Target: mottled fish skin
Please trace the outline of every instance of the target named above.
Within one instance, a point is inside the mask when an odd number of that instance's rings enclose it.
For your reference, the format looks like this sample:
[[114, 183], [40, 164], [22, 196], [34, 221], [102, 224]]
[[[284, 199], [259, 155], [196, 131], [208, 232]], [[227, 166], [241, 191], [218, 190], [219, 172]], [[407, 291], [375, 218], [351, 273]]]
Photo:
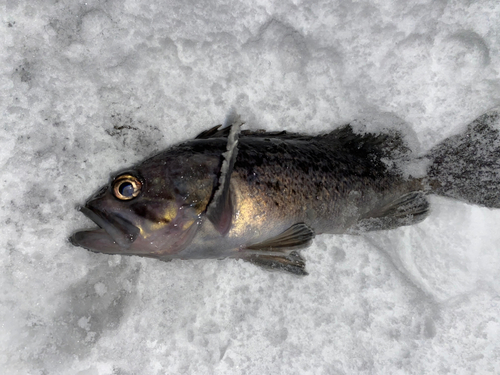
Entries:
[[[297, 139], [265, 138], [241, 138], [238, 156], [232, 177], [236, 187], [234, 191], [237, 197], [240, 214], [234, 229], [236, 233], [251, 229], [256, 232], [278, 222], [282, 226], [275, 231], [280, 232], [298, 222], [303, 222], [313, 228], [316, 233], [344, 233], [361, 219], [365, 214], [385, 201], [390, 201], [410, 191], [423, 188], [421, 182], [403, 178], [398, 170], [391, 169], [381, 160], [384, 156], [380, 149], [372, 147], [373, 142], [378, 140], [371, 137], [356, 136], [349, 126], [327, 136], [313, 137], [303, 136]], [[349, 135], [358, 140], [354, 148], [348, 142]]]
[[[109, 184], [88, 200], [83, 212], [104, 229], [74, 233], [71, 243], [96, 252], [153, 257], [161, 260], [204, 258], [241, 258], [269, 268], [279, 268], [297, 274], [305, 274], [304, 261], [295, 250], [308, 246], [315, 234], [326, 233], [341, 234], [393, 228], [418, 222], [426, 217], [429, 207], [425, 195], [434, 191], [447, 196], [445, 185], [450, 173], [439, 169], [439, 159], [454, 152], [449, 143], [443, 142], [450, 151], [442, 151], [431, 166], [432, 178], [413, 178], [402, 173], [400, 167], [412, 161], [412, 154], [398, 134], [358, 134], [348, 125], [325, 135], [314, 136], [283, 132], [239, 131], [239, 124], [234, 123], [229, 128], [214, 127], [202, 133], [196, 138], [165, 151], [128, 170], [116, 174]], [[498, 120], [498, 110], [485, 115], [491, 125], [491, 117]], [[453, 196], [460, 199], [460, 193], [454, 189]], [[490, 155], [497, 158], [498, 146]], [[483, 204], [479, 197], [474, 203]]]

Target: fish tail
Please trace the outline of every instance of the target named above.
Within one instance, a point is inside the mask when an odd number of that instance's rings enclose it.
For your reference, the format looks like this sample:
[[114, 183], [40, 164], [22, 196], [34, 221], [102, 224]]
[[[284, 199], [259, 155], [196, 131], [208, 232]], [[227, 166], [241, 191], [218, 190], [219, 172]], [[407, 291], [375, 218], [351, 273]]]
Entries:
[[469, 124], [465, 133], [450, 137], [432, 149], [429, 155], [431, 163], [428, 169], [428, 183], [432, 193], [492, 208], [500, 208], [500, 108], [496, 108], [484, 114]]

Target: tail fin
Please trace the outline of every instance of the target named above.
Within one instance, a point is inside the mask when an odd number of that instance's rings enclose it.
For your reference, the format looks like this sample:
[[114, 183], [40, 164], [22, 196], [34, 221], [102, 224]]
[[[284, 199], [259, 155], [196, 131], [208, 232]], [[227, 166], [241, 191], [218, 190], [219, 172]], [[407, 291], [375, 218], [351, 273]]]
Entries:
[[428, 170], [429, 184], [433, 193], [492, 208], [500, 208], [500, 108], [496, 108], [479, 117], [469, 125], [465, 133], [450, 137], [430, 151], [431, 164]]

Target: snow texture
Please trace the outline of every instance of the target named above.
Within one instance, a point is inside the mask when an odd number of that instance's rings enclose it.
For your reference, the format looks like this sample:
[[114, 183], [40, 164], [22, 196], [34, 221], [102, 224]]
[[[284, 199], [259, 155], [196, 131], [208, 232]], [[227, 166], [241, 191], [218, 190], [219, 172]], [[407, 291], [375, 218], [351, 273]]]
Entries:
[[446, 138], [461, 131], [478, 116], [500, 103], [500, 3], [496, 0], [473, 1], [390, 0], [200, 1], [27, 1], [6, 0], [0, 1], [0, 174], [1, 178], [0, 369], [1, 374], [81, 374], [500, 374], [500, 212], [443, 198], [431, 198], [432, 214], [419, 225], [358, 236], [318, 236], [304, 255], [309, 276], [302, 277], [267, 271], [238, 260], [173, 261], [166, 263], [151, 259], [94, 254], [71, 245], [66, 238], [76, 230], [94, 225], [74, 208], [106, 182], [109, 175], [223, 121], [230, 108], [236, 108], [249, 128], [319, 133], [356, 119], [403, 130], [422, 154]]

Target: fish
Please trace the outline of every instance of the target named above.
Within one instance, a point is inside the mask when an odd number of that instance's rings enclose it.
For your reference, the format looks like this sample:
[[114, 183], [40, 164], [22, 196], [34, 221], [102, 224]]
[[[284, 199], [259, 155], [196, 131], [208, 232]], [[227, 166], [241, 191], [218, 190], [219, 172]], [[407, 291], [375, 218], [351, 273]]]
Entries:
[[[224, 126], [218, 125], [205, 130], [193, 139], [183, 142], [153, 156], [134, 166], [113, 174], [108, 183], [91, 196], [79, 210], [99, 227], [76, 232], [69, 239], [72, 244], [98, 253], [142, 256], [167, 261], [174, 259], [241, 259], [265, 268], [286, 271], [296, 275], [307, 275], [306, 266], [301, 251], [309, 246], [317, 234], [358, 234], [370, 231], [385, 230], [418, 223], [427, 217], [430, 210], [428, 196], [434, 194], [492, 208], [500, 208], [500, 110], [493, 109], [470, 123], [464, 132], [447, 138], [423, 156], [416, 156], [398, 131], [364, 132], [357, 130], [350, 124], [341, 126], [326, 134], [310, 135], [282, 131], [242, 130], [241, 117], [232, 115]], [[408, 173], [408, 166], [417, 162], [426, 166], [425, 173]]]

